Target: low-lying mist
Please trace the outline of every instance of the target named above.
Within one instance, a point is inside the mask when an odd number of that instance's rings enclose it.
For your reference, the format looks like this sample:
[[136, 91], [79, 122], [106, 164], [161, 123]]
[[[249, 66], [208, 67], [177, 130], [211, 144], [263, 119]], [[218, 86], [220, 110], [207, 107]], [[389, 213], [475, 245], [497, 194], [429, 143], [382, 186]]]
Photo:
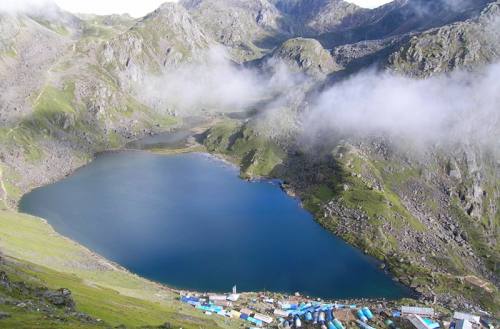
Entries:
[[52, 13], [57, 6], [55, 4], [52, 0], [19, 0], [13, 1], [9, 0], [5, 0], [0, 3], [0, 14], [4, 13], [11, 14], [18, 14], [22, 13], [27, 14], [40, 14], [41, 12], [48, 13]]
[[455, 72], [449, 75], [437, 76], [422, 80], [417, 80], [385, 72], [365, 71], [331, 87], [318, 95], [312, 102], [308, 111], [304, 112], [301, 119], [305, 135], [317, 142], [321, 142], [321, 134], [332, 132], [342, 135], [352, 135], [361, 137], [374, 136], [383, 136], [396, 140], [400, 138], [412, 140], [417, 143], [471, 143], [498, 147], [500, 134], [500, 64], [492, 64], [476, 72]]
[[223, 48], [219, 47], [214, 47], [206, 52], [203, 62], [186, 63], [176, 68], [168, 70], [160, 75], [149, 76], [143, 79], [135, 92], [141, 100], [150, 106], [160, 111], [165, 110], [183, 115], [195, 114], [201, 111], [212, 112], [236, 112], [248, 110], [269, 102], [274, 102], [290, 90], [303, 83], [305, 79], [302, 74], [291, 73], [282, 62], [266, 65], [267, 69], [263, 70], [256, 67], [250, 68], [233, 63]]

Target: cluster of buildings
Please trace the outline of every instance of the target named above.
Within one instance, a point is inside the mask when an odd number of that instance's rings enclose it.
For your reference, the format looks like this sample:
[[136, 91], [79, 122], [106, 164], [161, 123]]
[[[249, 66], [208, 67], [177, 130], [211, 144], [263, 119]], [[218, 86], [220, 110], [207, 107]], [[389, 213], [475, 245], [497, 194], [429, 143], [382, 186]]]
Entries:
[[235, 287], [233, 289], [233, 293], [229, 295], [215, 295], [217, 294], [203, 296], [191, 295], [192, 294], [185, 295], [181, 295], [180, 301], [189, 304], [209, 315], [215, 314], [220, 316], [239, 319], [249, 322], [249, 324], [259, 327], [273, 323], [274, 317], [264, 314], [263, 314], [251, 309], [242, 307], [238, 302], [240, 295], [236, 293]]
[[451, 320], [435, 312], [433, 308], [408, 306], [399, 306], [392, 302], [364, 302], [365, 306], [359, 306], [355, 304], [328, 303], [299, 296], [284, 296], [277, 294], [278, 298], [273, 298], [268, 295], [251, 293], [237, 294], [234, 287], [232, 294], [205, 294], [181, 293], [180, 300], [207, 314], [242, 320], [246, 322], [248, 328], [264, 327], [289, 329], [294, 328], [343, 329], [355, 328], [368, 329], [382, 328], [399, 329], [493, 329], [493, 325], [487, 318], [460, 312], [455, 312]]
[[406, 320], [411, 326], [411, 328], [418, 329], [435, 329], [439, 328], [448, 329], [479, 329], [483, 328], [488, 329], [493, 329], [493, 324], [487, 316], [482, 318], [479, 316], [461, 312], [455, 312], [451, 318], [448, 316], [438, 316], [432, 307], [423, 307], [401, 306], [401, 312], [394, 312], [393, 317], [401, 319], [400, 324]]

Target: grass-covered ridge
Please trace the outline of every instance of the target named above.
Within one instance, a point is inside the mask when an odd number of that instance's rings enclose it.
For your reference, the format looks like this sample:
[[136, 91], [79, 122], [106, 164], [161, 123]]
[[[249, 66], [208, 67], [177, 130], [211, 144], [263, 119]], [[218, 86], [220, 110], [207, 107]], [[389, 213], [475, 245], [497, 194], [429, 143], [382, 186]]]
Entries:
[[275, 143], [264, 136], [260, 136], [256, 134], [252, 127], [246, 126], [235, 120], [225, 120], [216, 125], [208, 130], [203, 137], [203, 143], [209, 152], [222, 154], [231, 158], [240, 164], [241, 170], [241, 175], [245, 177], [272, 176], [275, 168], [281, 164], [285, 156], [285, 152]]

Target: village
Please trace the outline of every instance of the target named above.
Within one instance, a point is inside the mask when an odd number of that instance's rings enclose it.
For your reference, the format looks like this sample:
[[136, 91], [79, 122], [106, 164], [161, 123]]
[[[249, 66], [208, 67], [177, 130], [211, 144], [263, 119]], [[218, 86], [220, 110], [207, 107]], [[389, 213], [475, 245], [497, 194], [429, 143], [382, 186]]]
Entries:
[[[179, 291], [180, 301], [188, 304], [208, 316], [220, 316], [241, 321], [241, 326], [249, 329], [260, 328], [301, 328], [346, 329], [354, 328], [369, 329], [381, 328], [396, 329], [483, 329], [495, 329], [499, 322], [485, 312], [477, 315], [458, 311], [450, 312], [440, 307], [433, 308], [416, 305], [401, 305], [402, 301], [360, 299], [356, 300], [330, 302], [301, 295], [297, 293], [290, 295], [274, 293], [237, 293], [235, 285], [231, 294], [207, 294]], [[410, 304], [412, 300], [404, 300]]]

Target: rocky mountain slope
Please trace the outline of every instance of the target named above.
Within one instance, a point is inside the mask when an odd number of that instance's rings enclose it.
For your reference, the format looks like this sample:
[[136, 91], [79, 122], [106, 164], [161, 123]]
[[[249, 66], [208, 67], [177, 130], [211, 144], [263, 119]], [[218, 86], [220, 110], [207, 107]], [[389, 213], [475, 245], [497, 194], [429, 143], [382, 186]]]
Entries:
[[409, 75], [422, 77], [437, 73], [449, 72], [457, 68], [473, 69], [475, 66], [492, 62], [496, 60], [500, 51], [500, 28], [499, 9], [498, 2], [487, 6], [478, 17], [469, 19], [464, 22], [456, 23], [433, 29], [413, 37], [388, 59], [388, 65], [396, 70]]
[[[484, 147], [473, 140], [445, 146], [438, 143], [422, 147], [414, 140], [396, 141], [382, 134], [363, 136], [340, 134], [332, 127], [315, 136], [321, 143], [310, 143], [302, 137], [308, 133], [302, 118], [310, 110], [322, 91], [351, 77], [353, 73], [369, 69], [395, 73], [421, 79], [463, 69], [472, 73], [500, 59], [500, 1], [398, 0], [373, 10], [363, 9], [340, 0], [184, 0], [177, 4], [167, 3], [145, 17], [73, 15], [54, 7], [29, 13], [0, 13], [0, 144], [1, 196], [11, 217], [21, 195], [34, 187], [48, 183], [65, 175], [91, 160], [95, 152], [122, 147], [126, 142], [144, 135], [168, 129], [182, 123], [183, 110], [174, 109], [178, 117], [171, 117], [169, 94], [159, 103], [151, 105], [139, 87], [186, 66], [198, 69], [210, 61], [207, 57], [213, 47], [227, 51], [229, 74], [209, 81], [230, 81], [227, 76], [242, 74], [245, 81], [255, 81], [256, 91], [272, 79], [272, 97], [247, 97], [256, 101], [241, 105], [253, 112], [243, 120], [224, 120], [201, 135], [200, 140], [210, 152], [222, 154], [239, 163], [244, 176], [271, 176], [283, 179], [286, 190], [297, 195], [325, 228], [382, 260], [402, 282], [415, 288], [426, 302], [437, 302], [450, 307], [498, 310], [500, 197], [500, 174], [498, 145]], [[91, 301], [76, 298], [90, 307], [90, 326], [94, 326]], [[32, 261], [27, 250], [23, 255], [8, 255]], [[205, 108], [199, 108], [197, 114], [206, 115]], [[44, 298], [35, 294], [38, 304]]]
[[[0, 65], [0, 80], [7, 93], [2, 93], [3, 122], [0, 136], [3, 162], [6, 166], [4, 174], [8, 186], [12, 186], [12, 203], [24, 191], [70, 172], [88, 161], [94, 152], [123, 145], [127, 140], [152, 129], [164, 129], [176, 121], [167, 115], [158, 113], [148, 108], [131, 95], [127, 86], [134, 82], [136, 77], [158, 68], [168, 57], [165, 51], [161, 57], [144, 55], [139, 47], [140, 58], [134, 58], [133, 46], [142, 47], [135, 37], [141, 33], [144, 23], [127, 21], [131, 26], [126, 28], [127, 32], [123, 33], [123, 21], [119, 20], [117, 29], [113, 27], [112, 22], [83, 21], [72, 15], [72, 22], [79, 23], [69, 25], [63, 30], [54, 27], [65, 23], [67, 12], [62, 17], [56, 13], [52, 23], [41, 24], [38, 18], [24, 14], [2, 16], [1, 25], [18, 31], [15, 37], [4, 43], [10, 50], [2, 53]], [[171, 58], [175, 58], [178, 53], [185, 52], [192, 45], [182, 45], [177, 48], [172, 47]], [[155, 25], [153, 14], [149, 19]], [[150, 39], [147, 47], [153, 46]], [[166, 49], [169, 45], [161, 44]]]
[[374, 40], [414, 32], [420, 32], [428, 29], [445, 25], [458, 21], [462, 21], [478, 15], [489, 1], [487, 0], [465, 0], [461, 1], [455, 0], [397, 0], [372, 10], [358, 12], [352, 20], [358, 23], [338, 31], [328, 31], [319, 36], [323, 43], [328, 44], [337, 45], [357, 42], [364, 40]]
[[[421, 32], [417, 29], [410, 32], [393, 35], [391, 31], [383, 38], [372, 40], [370, 39], [334, 47], [332, 53], [337, 62], [352, 71], [374, 64], [409, 76], [420, 77], [428, 77], [436, 73], [443, 73], [450, 72], [456, 69], [472, 69], [485, 64], [495, 62], [498, 58], [499, 51], [498, 30], [498, 2], [494, 1], [481, 6], [475, 2], [473, 9], [464, 10], [461, 15], [468, 18], [463, 21], [447, 24]], [[478, 12], [478, 15], [471, 14]], [[452, 20], [448, 18], [444, 21]]]
[[262, 0], [240, 1], [212, 0], [184, 0], [180, 2], [200, 25], [217, 41], [230, 48], [237, 61], [243, 61], [261, 57], [265, 52], [291, 37], [304, 36], [313, 36], [343, 28], [349, 28], [361, 22], [357, 14], [365, 11], [353, 4], [340, 0], [316, 0], [312, 1], [298, 0]]
[[316, 39], [298, 38], [294, 38], [286, 41], [273, 51], [271, 58], [275, 61], [281, 61], [287, 64], [288, 67], [295, 71], [305, 72], [316, 76], [327, 75], [341, 68], [336, 64], [332, 56]]
[[290, 1], [282, 0], [272, 0], [273, 4], [283, 13], [290, 16], [290, 29], [294, 34], [311, 35], [319, 35], [323, 33], [329, 32], [343, 28], [351, 28], [361, 22], [357, 19], [363, 13], [367, 11], [351, 3], [340, 0], [315, 0], [311, 1], [295, 0]]
[[160, 8], [141, 19], [128, 30], [105, 43], [99, 53], [101, 64], [112, 74], [120, 77], [120, 84], [129, 87], [133, 83], [141, 82], [145, 74], [159, 72], [171, 69], [183, 62], [197, 60], [202, 60], [201, 52], [216, 44], [201, 30], [184, 8], [171, 3], [165, 3]]
[[188, 11], [195, 21], [207, 31], [213, 39], [231, 49], [233, 56], [241, 60], [252, 59], [261, 56], [264, 49], [271, 47], [276, 44], [276, 41], [287, 35], [286, 28], [281, 21], [283, 18], [281, 13], [271, 4], [266, 0], [235, 1], [213, 0], [204, 1], [194, 0], [185, 0], [180, 2]]

